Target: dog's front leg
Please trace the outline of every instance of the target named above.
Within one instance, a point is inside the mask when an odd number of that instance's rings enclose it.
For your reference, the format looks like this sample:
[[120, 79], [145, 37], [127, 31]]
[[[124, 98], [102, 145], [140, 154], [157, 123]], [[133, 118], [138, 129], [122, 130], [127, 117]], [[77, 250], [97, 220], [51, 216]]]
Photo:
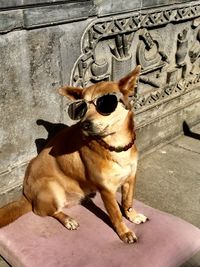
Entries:
[[138, 224], [146, 222], [148, 219], [147, 217], [142, 214], [136, 212], [132, 207], [133, 203], [133, 199], [135, 187], [136, 177], [135, 175], [131, 175], [127, 180], [122, 186], [122, 207], [126, 216], [128, 220], [136, 224]]
[[101, 190], [101, 196], [104, 203], [106, 209], [110, 217], [112, 223], [117, 233], [123, 242], [128, 243], [133, 243], [137, 241], [137, 239], [134, 233], [127, 227], [123, 221], [121, 212], [118, 204], [115, 197], [115, 194], [107, 190]]

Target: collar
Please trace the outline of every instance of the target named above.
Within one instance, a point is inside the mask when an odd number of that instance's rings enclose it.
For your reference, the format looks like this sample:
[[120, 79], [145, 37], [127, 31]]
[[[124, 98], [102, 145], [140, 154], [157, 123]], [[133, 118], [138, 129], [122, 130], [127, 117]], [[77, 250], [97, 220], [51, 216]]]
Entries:
[[116, 152], [118, 153], [129, 150], [134, 144], [135, 142], [135, 138], [136, 140], [135, 136], [134, 136], [129, 144], [128, 144], [124, 146], [118, 146], [116, 147], [108, 145], [104, 140], [100, 139], [96, 139], [97, 142], [102, 146], [108, 150], [112, 152]]

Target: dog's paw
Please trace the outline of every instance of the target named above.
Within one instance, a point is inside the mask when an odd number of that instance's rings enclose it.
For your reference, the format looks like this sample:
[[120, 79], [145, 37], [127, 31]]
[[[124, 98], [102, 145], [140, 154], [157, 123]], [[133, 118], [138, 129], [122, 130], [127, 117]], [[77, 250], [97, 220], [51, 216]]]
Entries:
[[136, 242], [137, 242], [137, 238], [135, 234], [133, 232], [129, 231], [120, 236], [121, 240], [125, 243], [132, 244]]
[[77, 221], [71, 218], [67, 218], [65, 221], [65, 227], [69, 230], [77, 230], [79, 226], [80, 225], [76, 222]]
[[137, 214], [135, 217], [131, 218], [131, 220], [133, 223], [138, 224], [144, 223], [149, 220], [145, 215], [141, 214]]
[[126, 212], [126, 216], [128, 220], [136, 224], [139, 224], [144, 223], [149, 220], [145, 215], [138, 213], [137, 213], [133, 210], [131, 211]]

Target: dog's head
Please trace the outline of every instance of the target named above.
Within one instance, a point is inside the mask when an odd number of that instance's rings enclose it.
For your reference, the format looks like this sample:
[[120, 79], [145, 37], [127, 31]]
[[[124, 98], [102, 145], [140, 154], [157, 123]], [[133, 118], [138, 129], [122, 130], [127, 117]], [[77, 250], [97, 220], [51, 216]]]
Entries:
[[135, 90], [136, 85], [139, 73], [140, 73], [141, 67], [137, 66], [132, 72], [117, 82], [100, 82], [96, 84], [82, 89], [82, 88], [67, 86], [59, 88], [59, 92], [60, 94], [69, 98], [71, 102], [69, 103], [68, 110], [69, 115], [72, 119], [76, 120], [80, 120], [83, 132], [85, 135], [96, 136], [102, 137], [110, 135], [117, 131], [124, 121], [130, 111], [131, 113], [131, 106], [130, 102]]

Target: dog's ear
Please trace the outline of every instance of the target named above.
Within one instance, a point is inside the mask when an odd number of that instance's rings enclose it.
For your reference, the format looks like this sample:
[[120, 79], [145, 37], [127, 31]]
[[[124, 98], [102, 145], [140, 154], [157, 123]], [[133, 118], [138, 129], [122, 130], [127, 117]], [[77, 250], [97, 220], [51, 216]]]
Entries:
[[133, 71], [123, 78], [118, 82], [119, 88], [123, 95], [126, 96], [132, 96], [134, 92], [135, 88], [137, 84], [138, 77], [141, 71], [141, 67], [139, 64]]
[[73, 100], [75, 100], [82, 99], [82, 95], [83, 89], [78, 87], [66, 86], [64, 86], [58, 89], [58, 93], [63, 96], [65, 96]]

